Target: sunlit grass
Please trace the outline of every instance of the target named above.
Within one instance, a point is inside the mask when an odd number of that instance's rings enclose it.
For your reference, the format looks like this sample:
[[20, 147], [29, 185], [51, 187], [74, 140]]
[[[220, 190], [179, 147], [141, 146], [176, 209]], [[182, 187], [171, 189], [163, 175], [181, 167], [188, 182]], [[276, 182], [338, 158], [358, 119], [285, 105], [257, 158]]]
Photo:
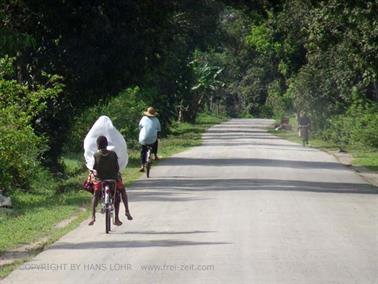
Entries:
[[54, 192], [42, 191], [35, 191], [27, 193], [17, 192], [11, 195], [13, 206], [13, 211], [5, 210], [0, 211], [0, 231], [1, 235], [0, 242], [0, 253], [7, 250], [15, 247], [18, 245], [29, 243], [39, 238], [52, 233], [56, 230], [53, 225], [77, 213], [80, 213], [80, 207], [87, 205], [88, 194], [82, 191], [74, 190], [74, 191], [58, 194]]
[[0, 279], [4, 278], [5, 277], [9, 274], [20, 265], [24, 263], [29, 258], [26, 258], [22, 260], [18, 260], [12, 263], [6, 265], [0, 266]]
[[363, 150], [359, 149], [361, 150], [357, 150], [354, 154], [355, 160], [354, 159], [354, 164], [358, 166], [364, 166], [370, 169], [371, 170], [378, 171], [378, 151], [368, 150], [367, 149]]

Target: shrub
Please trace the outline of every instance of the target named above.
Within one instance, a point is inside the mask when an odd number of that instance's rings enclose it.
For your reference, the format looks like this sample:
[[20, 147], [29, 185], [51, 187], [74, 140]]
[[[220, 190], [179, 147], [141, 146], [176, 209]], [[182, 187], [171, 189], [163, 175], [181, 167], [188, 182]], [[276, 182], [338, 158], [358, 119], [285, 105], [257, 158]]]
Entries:
[[345, 114], [334, 116], [328, 121], [329, 126], [322, 134], [327, 140], [332, 141], [343, 147], [349, 144], [353, 145], [366, 146], [376, 148], [378, 148], [378, 107], [377, 103], [369, 102], [365, 102], [360, 99], [355, 99], [353, 103], [349, 108]]
[[371, 147], [378, 148], [378, 108], [377, 104], [374, 105], [369, 105], [363, 108], [359, 112], [353, 113], [353, 108], [348, 111], [347, 115], [351, 116], [355, 124], [351, 126], [351, 142]]
[[67, 142], [64, 147], [64, 152], [79, 152], [83, 151], [83, 142], [86, 135], [96, 120], [102, 115], [108, 116], [112, 121], [114, 125], [121, 133], [125, 138], [128, 144], [128, 147], [132, 147], [136, 145], [139, 131], [138, 124], [143, 112], [148, 106], [142, 98], [142, 91], [137, 87], [129, 88], [119, 93], [119, 95], [111, 99], [107, 103], [101, 102], [95, 106], [89, 108], [74, 120]]
[[24, 189], [28, 189], [34, 174], [39, 168], [38, 156], [47, 149], [47, 140], [36, 134], [32, 126], [32, 122], [37, 118], [39, 113], [45, 109], [47, 101], [53, 99], [62, 91], [63, 85], [59, 83], [60, 77], [46, 75], [47, 83], [51, 85], [49, 88], [36, 84], [31, 88], [25, 84], [21, 84], [16, 81], [11, 79], [14, 75], [13, 64], [13, 59], [8, 57], [0, 58], [0, 170], [0, 188], [7, 190], [14, 187], [21, 187]]
[[0, 183], [0, 188], [9, 189], [12, 187], [20, 187], [27, 188], [30, 180], [36, 167], [38, 166], [37, 158], [43, 149], [45, 144], [43, 139], [35, 134], [32, 128], [23, 115], [16, 116], [13, 108], [9, 107], [10, 108], [0, 109]]

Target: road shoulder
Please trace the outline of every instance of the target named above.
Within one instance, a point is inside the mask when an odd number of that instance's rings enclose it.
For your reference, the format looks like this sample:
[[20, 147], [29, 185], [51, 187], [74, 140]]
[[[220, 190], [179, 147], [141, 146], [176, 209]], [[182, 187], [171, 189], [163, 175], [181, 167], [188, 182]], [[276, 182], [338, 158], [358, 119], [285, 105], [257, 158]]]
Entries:
[[370, 170], [365, 167], [361, 166], [354, 166], [352, 163], [354, 158], [353, 157], [350, 153], [345, 152], [333, 151], [325, 151], [331, 154], [342, 164], [352, 169], [367, 182], [377, 187], [378, 187], [378, 173], [374, 171]]

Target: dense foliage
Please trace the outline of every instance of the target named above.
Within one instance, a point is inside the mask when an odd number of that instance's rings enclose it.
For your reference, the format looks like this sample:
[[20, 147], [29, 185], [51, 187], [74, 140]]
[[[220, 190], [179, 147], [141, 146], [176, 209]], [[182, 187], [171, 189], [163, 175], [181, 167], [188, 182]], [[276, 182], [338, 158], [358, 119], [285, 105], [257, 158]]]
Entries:
[[278, 118], [305, 110], [311, 116], [313, 132], [337, 143], [367, 145], [376, 147], [376, 125], [378, 125], [378, 82], [377, 78], [378, 50], [378, 21], [376, 15], [378, 8], [378, 1], [342, 1], [334, 0], [326, 1], [292, 0], [284, 1], [267, 2], [259, 8], [246, 2], [245, 9], [228, 8], [224, 10], [220, 27], [225, 33], [221, 47], [211, 54], [218, 59], [216, 64], [225, 70], [222, 74], [225, 84], [223, 102], [233, 102], [233, 107], [226, 109], [231, 115], [258, 116], [274, 116]]
[[0, 170], [0, 188], [7, 190], [13, 187], [21, 187], [25, 189], [29, 189], [29, 183], [32, 179], [39, 164], [38, 159], [41, 154], [48, 149], [48, 144], [46, 138], [36, 134], [32, 126], [32, 122], [41, 112], [45, 110], [48, 104], [53, 104], [62, 90], [62, 85], [59, 81], [59, 76], [46, 76], [46, 80], [44, 85], [37, 84], [32, 86], [21, 84], [14, 80], [8, 79], [12, 77], [13, 69], [13, 59], [8, 57], [0, 58]]
[[112, 98], [107, 101], [89, 108], [80, 115], [75, 118], [72, 124], [65, 147], [66, 152], [79, 152], [83, 151], [83, 140], [86, 135], [94, 123], [101, 114], [110, 117], [114, 125], [126, 139], [129, 147], [135, 147], [137, 144], [139, 129], [138, 125], [141, 117], [141, 110], [145, 110], [147, 107], [147, 103], [142, 98], [143, 94], [137, 86], [120, 92], [118, 96]]
[[[0, 34], [2, 45], [10, 53], [17, 56], [17, 79], [21, 82], [38, 83], [41, 79], [39, 75], [41, 70], [54, 74], [60, 74], [64, 79], [65, 87], [64, 96], [59, 97], [54, 107], [46, 109], [39, 117], [40, 122], [36, 128], [37, 132], [49, 136], [50, 151], [46, 155], [52, 166], [58, 159], [73, 117], [79, 114], [88, 107], [117, 94], [122, 90], [130, 86], [139, 86], [155, 94], [151, 102], [159, 109], [163, 109], [161, 119], [166, 124], [176, 115], [176, 107], [182, 96], [186, 96], [194, 80], [189, 63], [192, 59], [192, 53], [197, 48], [205, 48], [212, 42], [211, 35], [215, 28], [220, 5], [215, 1], [145, 1], [127, 0], [112, 2], [106, 1], [28, 1], [6, 0], [0, 8], [1, 29]], [[19, 45], [20, 39], [25, 43]]]

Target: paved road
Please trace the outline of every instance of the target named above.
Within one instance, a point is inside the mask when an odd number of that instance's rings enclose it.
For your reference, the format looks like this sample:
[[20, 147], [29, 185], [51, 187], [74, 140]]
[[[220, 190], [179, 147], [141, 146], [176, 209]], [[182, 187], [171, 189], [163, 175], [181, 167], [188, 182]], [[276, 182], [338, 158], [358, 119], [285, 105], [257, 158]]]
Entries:
[[92, 228], [84, 224], [13, 273], [1, 283], [73, 283], [255, 283], [316, 283], [352, 283], [369, 284], [378, 283], [378, 206], [377, 191], [349, 169], [341, 165], [330, 155], [283, 140], [268, 134], [264, 129], [272, 122], [268, 120], [233, 120], [214, 127], [204, 135], [204, 144], [165, 160], [152, 170], [153, 179], [140, 179], [129, 191], [132, 209], [135, 220], [117, 228], [110, 236], [103, 233], [103, 217]]

